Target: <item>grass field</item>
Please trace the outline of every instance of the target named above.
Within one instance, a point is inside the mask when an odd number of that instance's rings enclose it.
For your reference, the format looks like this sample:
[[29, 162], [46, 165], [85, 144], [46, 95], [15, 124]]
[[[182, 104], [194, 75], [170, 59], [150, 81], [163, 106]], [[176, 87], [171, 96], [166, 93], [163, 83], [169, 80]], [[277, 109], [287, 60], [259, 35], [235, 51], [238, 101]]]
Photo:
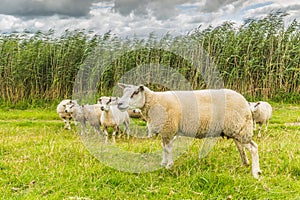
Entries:
[[[103, 164], [88, 151], [75, 129], [68, 131], [63, 129], [63, 124], [54, 110], [46, 109], [17, 110], [1, 109], [0, 117], [0, 198], [5, 199], [300, 199], [300, 105], [273, 104], [274, 110], [268, 132], [260, 138], [254, 137], [259, 146], [260, 163], [263, 173], [259, 181], [251, 176], [251, 167], [242, 166], [238, 152], [232, 140], [220, 139], [209, 154], [204, 159], [199, 159], [199, 147], [202, 141], [197, 140], [176, 160], [173, 168], [169, 170], [163, 169], [147, 173], [136, 173], [122, 172]], [[140, 149], [147, 148], [147, 141], [151, 142], [151, 146], [160, 147], [160, 139], [156, 138], [143, 141], [132, 139], [128, 141], [124, 139], [117, 139], [117, 143], [135, 151]]]

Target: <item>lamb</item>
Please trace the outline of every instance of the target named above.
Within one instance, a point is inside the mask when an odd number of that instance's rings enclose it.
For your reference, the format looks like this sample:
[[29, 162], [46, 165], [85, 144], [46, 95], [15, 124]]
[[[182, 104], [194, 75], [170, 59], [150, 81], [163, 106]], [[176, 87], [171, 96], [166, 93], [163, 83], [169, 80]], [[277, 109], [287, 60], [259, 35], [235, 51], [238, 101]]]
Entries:
[[69, 104], [71, 105], [66, 105], [65, 108], [65, 113], [66, 113], [71, 115], [75, 122], [79, 122], [81, 126], [81, 134], [83, 134], [85, 130], [86, 124], [86, 119], [84, 115], [83, 108], [83, 107], [77, 104]]
[[62, 100], [58, 105], [57, 108], [57, 112], [59, 116], [63, 121], [65, 124], [64, 128], [68, 130], [72, 129], [71, 128], [70, 123], [70, 119], [71, 121], [72, 117], [70, 113], [66, 113], [65, 111], [66, 105], [70, 105], [77, 104], [77, 101], [76, 100], [64, 99], [66, 100]]
[[252, 113], [254, 130], [256, 130], [256, 123], [260, 125], [259, 126], [258, 137], [261, 137], [261, 132], [262, 126], [264, 123], [266, 124], [264, 132], [266, 132], [268, 128], [269, 121], [272, 115], [272, 106], [268, 103], [263, 101], [259, 101], [257, 102], [249, 102], [250, 109]]
[[83, 113], [85, 118], [92, 127], [93, 125], [95, 133], [100, 133], [100, 128], [101, 124], [100, 122], [100, 118], [102, 114], [102, 112], [99, 104], [94, 104], [92, 105], [82, 105]]
[[253, 132], [253, 126], [252, 115], [248, 103], [242, 95], [232, 90], [226, 89], [213, 90], [177, 91], [155, 92], [143, 85], [129, 85], [120, 83], [118, 84], [123, 90], [123, 94], [118, 101], [118, 107], [121, 111], [125, 111], [130, 108], [139, 108], [146, 118], [149, 132], [154, 133], [159, 133], [162, 138], [163, 155], [161, 165], [169, 168], [173, 165], [172, 152], [172, 145], [175, 136], [180, 135], [197, 138], [216, 137], [222, 136], [233, 139], [239, 151], [243, 164], [248, 165], [249, 163], [246, 155], [245, 148], [250, 151], [252, 158], [252, 173], [255, 178], [259, 178], [261, 171], [259, 165], [258, 145], [252, 140]]
[[121, 112], [117, 107], [117, 98], [115, 97], [107, 97], [105, 96], [98, 99], [98, 102], [101, 106], [102, 114], [100, 119], [101, 125], [102, 125], [105, 137], [105, 143], [109, 142], [108, 141], [108, 127], [112, 127], [113, 128], [112, 139], [113, 143], [115, 143], [115, 136], [117, 132], [119, 132], [121, 123], [125, 125], [124, 133], [125, 131], [127, 134], [127, 140], [129, 137], [129, 128], [130, 118], [128, 112]]

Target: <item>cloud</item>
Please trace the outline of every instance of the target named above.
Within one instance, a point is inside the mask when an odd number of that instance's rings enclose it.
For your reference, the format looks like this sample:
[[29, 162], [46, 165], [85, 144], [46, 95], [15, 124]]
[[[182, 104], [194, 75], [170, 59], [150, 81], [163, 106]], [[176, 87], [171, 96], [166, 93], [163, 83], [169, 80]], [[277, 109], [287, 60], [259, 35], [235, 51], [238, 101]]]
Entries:
[[0, 11], [0, 32], [10, 32], [17, 31], [21, 32], [25, 30], [34, 31], [40, 30], [45, 31], [52, 29], [60, 33], [66, 30], [85, 29], [89, 31], [93, 31], [99, 34], [103, 34], [109, 31], [122, 37], [131, 36], [135, 34], [142, 37], [154, 32], [158, 35], [169, 33], [173, 35], [184, 34], [192, 31], [198, 27], [205, 28], [210, 25], [217, 26], [226, 21], [231, 21], [240, 26], [246, 18], [261, 18], [266, 16], [272, 11], [280, 10], [289, 12], [289, 22], [295, 19], [300, 20], [300, 14], [299, 10], [300, 4], [299, 0], [285, 0], [283, 4], [281, 0], [177, 0], [2, 0]]
[[174, 17], [180, 14], [180, 10], [175, 6], [182, 4], [186, 2], [192, 2], [196, 0], [185, 1], [187, 0], [132, 0], [116, 0], [114, 5], [113, 8], [114, 11], [119, 13], [124, 16], [127, 16], [133, 13], [134, 15], [138, 16], [142, 16], [146, 17], [150, 15], [160, 20], [164, 20], [170, 18], [170, 17]]
[[225, 7], [223, 6], [232, 5], [234, 3], [241, 1], [239, 0], [206, 0], [204, 5], [200, 8], [200, 10], [206, 13], [209, 13], [218, 11], [219, 9]]
[[59, 15], [74, 16], [76, 17], [88, 15], [90, 8], [94, 2], [99, 2], [96, 0], [2, 0], [0, 8], [0, 14], [27, 17], [27, 16], [31, 17], [38, 16], [49, 16], [57, 14]]

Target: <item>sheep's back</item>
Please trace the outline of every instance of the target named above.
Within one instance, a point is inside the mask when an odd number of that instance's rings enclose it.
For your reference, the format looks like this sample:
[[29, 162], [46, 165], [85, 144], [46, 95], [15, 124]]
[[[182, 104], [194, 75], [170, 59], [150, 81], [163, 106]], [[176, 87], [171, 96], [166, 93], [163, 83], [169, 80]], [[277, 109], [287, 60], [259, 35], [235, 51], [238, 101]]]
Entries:
[[263, 123], [269, 120], [270, 120], [270, 119], [272, 115], [272, 108], [270, 104], [266, 102], [261, 101], [260, 104], [259, 106], [258, 104], [258, 108], [257, 112], [254, 113], [254, 116], [253, 116], [257, 123], [258, 122]]
[[[253, 133], [252, 128], [253, 123], [250, 109], [249, 108], [248, 103], [242, 95], [234, 91], [226, 89], [219, 90], [206, 90], [169, 92], [167, 95], [167, 103], [165, 103], [166, 108], [173, 108], [172, 114], [168, 114], [169, 119], [165, 121], [172, 124], [166, 124], [167, 128], [171, 129], [175, 125], [171, 122], [178, 122], [178, 132], [183, 135], [197, 138], [212, 137], [216, 137], [223, 134], [228, 137], [233, 138], [237, 137], [242, 141], [251, 139]], [[177, 103], [175, 103], [174, 97], [175, 95]]]

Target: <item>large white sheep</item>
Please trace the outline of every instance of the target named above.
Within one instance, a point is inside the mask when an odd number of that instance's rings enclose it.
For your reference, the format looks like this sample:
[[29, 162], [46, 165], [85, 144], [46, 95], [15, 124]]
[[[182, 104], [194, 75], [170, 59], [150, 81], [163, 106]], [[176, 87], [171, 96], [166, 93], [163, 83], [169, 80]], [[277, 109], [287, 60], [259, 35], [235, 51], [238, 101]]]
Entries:
[[117, 107], [117, 98], [115, 97], [105, 97], [105, 96], [98, 99], [98, 102], [101, 106], [102, 114], [100, 119], [101, 125], [103, 128], [104, 133], [105, 137], [105, 143], [109, 142], [108, 141], [108, 127], [112, 127], [113, 128], [112, 139], [113, 143], [115, 143], [115, 136], [120, 130], [120, 125], [124, 124], [125, 126], [124, 132], [128, 133], [127, 134], [127, 140], [129, 137], [129, 127], [130, 119], [129, 115], [127, 111], [123, 112], [120, 111]]
[[57, 108], [57, 112], [59, 116], [63, 121], [65, 124], [64, 128], [70, 130], [71, 128], [70, 124], [72, 117], [70, 113], [66, 113], [65, 111], [66, 105], [70, 105], [77, 104], [76, 100], [65, 99], [67, 100], [63, 100], [58, 104]]
[[249, 102], [250, 109], [252, 113], [254, 130], [256, 129], [256, 124], [259, 124], [258, 137], [261, 137], [261, 132], [262, 126], [264, 123], [266, 124], [264, 132], [266, 132], [268, 128], [269, 121], [272, 115], [272, 106], [267, 102], [261, 101], [257, 101], [259, 102]]
[[77, 104], [70, 104], [65, 106], [65, 113], [67, 113], [71, 115], [75, 122], [79, 122], [81, 126], [81, 134], [83, 134], [85, 130], [86, 124], [86, 117], [84, 116], [83, 107]]
[[252, 115], [248, 103], [242, 95], [234, 91], [228, 89], [212, 90], [178, 91], [156, 92], [152, 91], [143, 85], [135, 86], [118, 83], [123, 90], [123, 95], [118, 101], [118, 108], [122, 111], [132, 108], [140, 108], [148, 123], [147, 127], [151, 133], [160, 133], [162, 138], [163, 154], [161, 165], [165, 166], [168, 168], [173, 165], [172, 152], [172, 143], [176, 135], [181, 135], [198, 138], [214, 137], [223, 136], [234, 140], [240, 153], [244, 165], [249, 163], [246, 155], [245, 148], [250, 151], [252, 158], [252, 173], [255, 178], [258, 178], [261, 171], [259, 165], [258, 145], [252, 140], [253, 132], [253, 126]]

